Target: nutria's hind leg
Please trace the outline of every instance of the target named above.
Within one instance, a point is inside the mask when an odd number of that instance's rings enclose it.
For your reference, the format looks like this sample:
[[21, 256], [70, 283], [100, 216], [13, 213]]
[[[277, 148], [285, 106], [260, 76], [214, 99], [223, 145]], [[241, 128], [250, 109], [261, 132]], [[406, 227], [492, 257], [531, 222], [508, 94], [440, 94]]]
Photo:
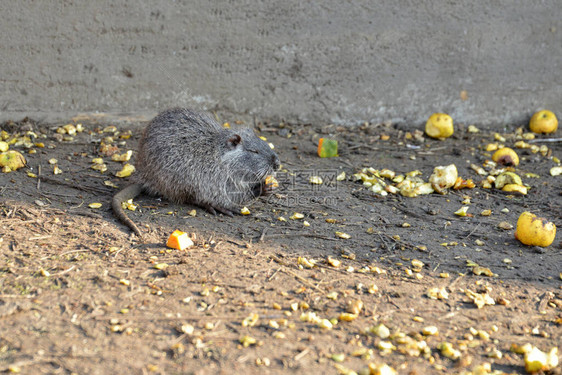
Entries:
[[215, 206], [213, 206], [209, 204], [204, 204], [203, 206], [207, 211], [213, 215], [217, 216], [217, 211], [227, 216], [232, 217], [234, 216], [232, 211], [231, 211], [227, 209]]

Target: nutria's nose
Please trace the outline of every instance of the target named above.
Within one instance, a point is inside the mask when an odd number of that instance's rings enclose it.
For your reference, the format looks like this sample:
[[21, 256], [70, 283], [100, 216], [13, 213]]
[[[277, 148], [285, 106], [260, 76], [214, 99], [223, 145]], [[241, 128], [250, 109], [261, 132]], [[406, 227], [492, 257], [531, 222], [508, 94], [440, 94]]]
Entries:
[[280, 165], [280, 161], [277, 155], [273, 154], [272, 157], [272, 162], [274, 171], [275, 170], [279, 169]]

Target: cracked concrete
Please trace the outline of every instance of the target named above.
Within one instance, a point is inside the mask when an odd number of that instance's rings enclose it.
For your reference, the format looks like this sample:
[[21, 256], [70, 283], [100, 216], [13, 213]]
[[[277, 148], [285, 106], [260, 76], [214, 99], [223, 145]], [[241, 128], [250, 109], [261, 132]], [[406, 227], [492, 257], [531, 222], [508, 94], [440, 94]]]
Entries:
[[149, 115], [169, 106], [186, 106], [263, 118], [350, 124], [387, 121], [419, 125], [434, 111], [449, 112], [457, 122], [496, 125], [526, 121], [535, 110], [546, 107], [562, 115], [562, 8], [557, 0], [536, 2], [503, 0], [495, 2], [417, 1], [382, 1], [378, 2], [325, 0], [321, 2], [250, 0], [212, 2], [200, 0], [108, 1], [47, 0], [41, 1], [24, 0], [1, 5], [0, 42], [0, 118], [34, 115], [53, 118], [81, 112], [142, 113]]

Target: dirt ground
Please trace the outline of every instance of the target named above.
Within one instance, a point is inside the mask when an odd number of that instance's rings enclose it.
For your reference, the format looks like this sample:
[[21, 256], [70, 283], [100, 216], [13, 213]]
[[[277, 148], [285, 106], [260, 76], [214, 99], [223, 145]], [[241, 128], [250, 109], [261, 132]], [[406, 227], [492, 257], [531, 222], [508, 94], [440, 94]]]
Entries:
[[[547, 145], [546, 155], [516, 148], [522, 162], [515, 170], [531, 188], [526, 196], [512, 196], [495, 189], [482, 189], [479, 184], [482, 179], [471, 167], [491, 159], [485, 145], [496, 142], [492, 131], [468, 132], [466, 126], [457, 124], [454, 136], [441, 142], [413, 132], [415, 128], [370, 124], [355, 128], [301, 124], [256, 123], [261, 135], [274, 144], [282, 162], [277, 193], [249, 204], [250, 216], [213, 216], [198, 207], [174, 205], [164, 200], [143, 195], [135, 200], [138, 209], [127, 212], [145, 234], [143, 243], [111, 215], [110, 197], [130, 179], [114, 176], [123, 166], [100, 152], [100, 140], [118, 146], [118, 154], [136, 149], [142, 123], [118, 124], [80, 119], [85, 130], [73, 136], [56, 133], [61, 124], [40, 124], [28, 119], [1, 125], [8, 136], [32, 134], [28, 144], [10, 146], [26, 155], [27, 167], [0, 176], [0, 371], [28, 374], [210, 374], [256, 373], [273, 374], [368, 374], [384, 363], [401, 374], [468, 373], [487, 363], [498, 373], [525, 373], [523, 355], [510, 350], [527, 342], [545, 351], [562, 346], [562, 244], [559, 236], [547, 249], [524, 246], [514, 238], [514, 229], [500, 229], [499, 223], [515, 225], [521, 212], [528, 210], [547, 218], [562, 228], [562, 176], [551, 177], [552, 155], [562, 159], [562, 141], [547, 142], [550, 136], [537, 136], [534, 145]], [[477, 187], [409, 198], [396, 194], [376, 195], [351, 176], [365, 167], [387, 168], [401, 174], [418, 169], [426, 182], [436, 166], [455, 163], [461, 177], [473, 179]], [[166, 238], [177, 228], [192, 234], [196, 246], [184, 251], [167, 249]], [[320, 159], [316, 154], [317, 137], [330, 137], [339, 140], [340, 157]], [[502, 127], [500, 143], [514, 147], [517, 125]], [[91, 169], [93, 158], [103, 157], [108, 169], [104, 173]], [[312, 175], [323, 176], [324, 184], [314, 186], [308, 182]], [[453, 345], [452, 358], [440, 348], [445, 341]], [[465, 205], [470, 215], [462, 218], [453, 213]], [[429, 298], [431, 288], [439, 288], [441, 298]], [[347, 178], [339, 182], [335, 177], [344, 170]], [[476, 276], [477, 265], [490, 270]], [[90, 203], [102, 203], [101, 208], [89, 208]], [[488, 301], [479, 309], [475, 301]], [[53, 174], [55, 164], [63, 173]], [[561, 374], [560, 365], [550, 372]]]

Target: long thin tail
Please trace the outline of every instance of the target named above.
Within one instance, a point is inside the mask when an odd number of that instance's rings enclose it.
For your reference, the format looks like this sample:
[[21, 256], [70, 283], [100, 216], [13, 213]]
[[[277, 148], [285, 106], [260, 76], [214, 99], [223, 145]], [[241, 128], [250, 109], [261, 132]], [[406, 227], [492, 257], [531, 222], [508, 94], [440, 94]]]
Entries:
[[139, 184], [132, 184], [115, 194], [112, 200], [112, 208], [115, 215], [121, 222], [127, 226], [140, 238], [142, 238], [142, 234], [140, 230], [134, 222], [127, 216], [122, 207], [122, 203], [128, 200], [136, 197], [141, 194], [142, 190], [142, 186]]

